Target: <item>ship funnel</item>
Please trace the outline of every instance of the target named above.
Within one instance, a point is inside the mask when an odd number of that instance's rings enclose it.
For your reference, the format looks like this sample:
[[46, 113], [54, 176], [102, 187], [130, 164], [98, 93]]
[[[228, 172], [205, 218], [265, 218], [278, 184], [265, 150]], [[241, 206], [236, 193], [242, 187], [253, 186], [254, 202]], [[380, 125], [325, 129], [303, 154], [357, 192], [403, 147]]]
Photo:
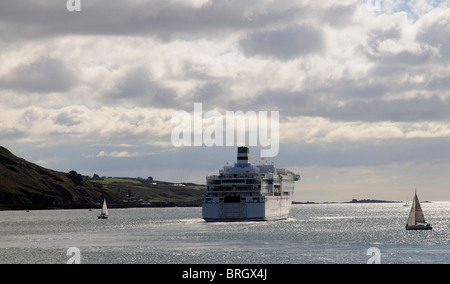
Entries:
[[246, 164], [250, 163], [249, 152], [249, 148], [247, 147], [238, 147], [237, 156], [237, 160], [238, 164]]

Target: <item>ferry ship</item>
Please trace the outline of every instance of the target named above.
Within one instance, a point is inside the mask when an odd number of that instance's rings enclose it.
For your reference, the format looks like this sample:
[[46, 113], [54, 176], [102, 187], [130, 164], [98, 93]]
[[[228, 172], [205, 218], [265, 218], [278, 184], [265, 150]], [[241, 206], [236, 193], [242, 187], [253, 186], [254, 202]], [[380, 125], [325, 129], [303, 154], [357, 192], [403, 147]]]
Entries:
[[234, 166], [226, 165], [223, 170], [219, 170], [219, 175], [210, 175], [206, 177], [207, 187], [206, 193], [202, 200], [202, 216], [205, 221], [210, 222], [255, 221], [269, 221], [286, 219], [289, 213], [293, 198], [295, 181], [299, 180], [301, 176], [282, 168], [276, 168], [273, 164], [268, 166], [267, 162], [263, 161], [258, 165], [254, 165], [250, 160], [248, 147], [238, 147], [237, 154], [237, 161]]

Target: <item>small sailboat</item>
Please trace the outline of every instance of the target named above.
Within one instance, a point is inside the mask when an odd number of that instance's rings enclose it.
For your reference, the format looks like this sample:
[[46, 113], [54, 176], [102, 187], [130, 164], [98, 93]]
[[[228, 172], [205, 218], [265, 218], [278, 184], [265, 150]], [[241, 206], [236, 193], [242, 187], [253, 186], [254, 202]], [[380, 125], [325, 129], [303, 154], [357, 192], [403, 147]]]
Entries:
[[409, 203], [407, 199], [406, 198], [405, 204], [404, 202], [403, 207], [409, 207]]
[[108, 216], [108, 211], [106, 201], [106, 199], [104, 199], [102, 207], [101, 213], [102, 214], [98, 215], [98, 219], [108, 219], [109, 215]]
[[407, 230], [432, 230], [432, 228], [431, 224], [426, 223], [422, 209], [416, 192], [415, 193], [409, 217], [407, 222], [406, 229]]

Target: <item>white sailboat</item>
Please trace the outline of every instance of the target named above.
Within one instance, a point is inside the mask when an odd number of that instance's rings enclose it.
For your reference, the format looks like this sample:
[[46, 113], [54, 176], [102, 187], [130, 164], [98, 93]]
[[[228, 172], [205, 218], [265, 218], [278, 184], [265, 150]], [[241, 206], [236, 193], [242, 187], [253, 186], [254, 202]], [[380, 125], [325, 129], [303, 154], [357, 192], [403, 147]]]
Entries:
[[102, 207], [101, 213], [102, 214], [98, 215], [98, 219], [108, 219], [109, 215], [108, 216], [108, 211], [106, 201], [106, 199], [104, 199]]
[[405, 207], [409, 207], [409, 203], [406, 199], [405, 204], [402, 205]]
[[431, 224], [426, 223], [422, 209], [416, 192], [415, 193], [415, 194], [406, 227], [406, 230], [432, 230], [432, 228]]

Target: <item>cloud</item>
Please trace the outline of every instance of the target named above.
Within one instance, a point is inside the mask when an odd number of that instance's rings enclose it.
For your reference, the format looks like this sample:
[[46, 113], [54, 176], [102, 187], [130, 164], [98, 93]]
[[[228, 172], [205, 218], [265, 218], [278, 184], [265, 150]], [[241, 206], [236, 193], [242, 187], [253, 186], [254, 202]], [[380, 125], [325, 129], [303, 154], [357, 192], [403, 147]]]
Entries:
[[[24, 33], [17, 33], [16, 44], [3, 43], [3, 52], [0, 68], [3, 104], [8, 106], [41, 105], [45, 108], [59, 108], [72, 105], [85, 105], [92, 109], [106, 106], [147, 106], [156, 108], [191, 109], [194, 102], [202, 102], [209, 108], [227, 110], [264, 110], [274, 108], [281, 110], [284, 116], [314, 116], [347, 121], [415, 121], [448, 119], [446, 113], [449, 70], [437, 61], [445, 54], [445, 27], [448, 11], [443, 8], [432, 9], [420, 1], [407, 7], [422, 7], [423, 15], [416, 21], [411, 20], [406, 12], [399, 12], [400, 6], [390, 2], [385, 3], [383, 14], [378, 15], [368, 12], [365, 6], [347, 0], [338, 5], [329, 2], [251, 1], [244, 3], [240, 1], [133, 1], [125, 4], [121, 1], [83, 3], [83, 12], [71, 14], [49, 0], [31, 4], [21, 0], [1, 5], [1, 25], [12, 28], [25, 27], [22, 32], [34, 29], [34, 37], [17, 39]], [[80, 122], [66, 112], [56, 119], [72, 126]], [[103, 18], [105, 22], [97, 21], [102, 13], [116, 16]], [[435, 26], [443, 27], [436, 31], [432, 30]], [[37, 42], [40, 33], [43, 38]]]
[[[375, 13], [367, 10], [367, 1], [255, 0], [229, 0], [82, 1], [82, 12], [67, 12], [65, 2], [52, 1], [4, 0], [0, 5], [0, 143], [15, 147], [38, 160], [47, 161], [47, 166], [71, 170], [75, 166], [89, 170], [105, 169], [107, 175], [124, 171], [146, 176], [149, 169], [169, 177], [175, 174], [191, 177], [208, 169], [221, 167], [225, 159], [234, 160], [235, 148], [174, 148], [170, 140], [172, 114], [180, 109], [192, 113], [194, 102], [203, 103], [203, 111], [280, 111], [281, 144], [279, 157], [281, 165], [335, 167], [404, 164], [415, 162], [423, 164], [435, 161], [450, 165], [443, 153], [449, 136], [450, 74], [448, 63], [450, 56], [450, 4], [443, 1], [405, 0], [382, 0], [382, 10]], [[162, 163], [158, 167], [148, 164], [151, 157]], [[122, 163], [111, 163], [120, 156]]]
[[368, 102], [351, 102], [342, 107], [333, 109], [327, 116], [340, 119], [349, 120], [380, 121], [397, 121], [410, 122], [433, 121], [447, 121], [450, 117], [448, 112], [449, 102], [447, 99], [443, 100], [436, 96], [433, 96], [429, 98], [421, 98], [389, 100], [376, 100]]
[[240, 40], [240, 45], [245, 55], [250, 56], [272, 57], [281, 60], [290, 60], [300, 56], [316, 52], [320, 53], [323, 48], [323, 36], [320, 30], [308, 25], [303, 25], [301, 26], [291, 27], [279, 30], [255, 32]]
[[157, 109], [141, 108], [105, 107], [98, 109], [91, 109], [84, 106], [73, 105], [58, 109], [50, 109], [39, 107], [29, 107], [25, 109], [14, 110], [1, 108], [0, 123], [0, 132], [4, 138], [3, 134], [8, 133], [9, 139], [25, 142], [38, 142], [44, 145], [51, 145], [55, 143], [63, 143], [63, 141], [109, 141], [121, 144], [127, 144], [131, 141], [139, 141], [151, 145], [165, 145], [170, 144], [171, 124], [170, 119], [172, 111]]
[[346, 4], [345, 2], [337, 4], [332, 2], [334, 4], [328, 8], [323, 11], [322, 19], [330, 25], [336, 27], [340, 27], [345, 26], [351, 24], [357, 6], [353, 3]]
[[323, 118], [322, 117], [302, 117], [290, 118], [281, 124], [281, 141], [286, 144], [295, 143], [296, 141], [309, 144], [320, 143], [332, 144], [336, 142], [340, 143], [347, 141], [351, 142], [364, 141], [388, 141], [392, 139], [420, 139], [424, 138], [428, 139], [433, 138], [442, 139], [450, 136], [450, 125], [447, 121], [437, 122], [417, 122], [413, 123], [407, 122], [401, 122], [383, 121], [375, 122], [353, 121], [337, 121]]
[[108, 153], [103, 152], [105, 151], [100, 151], [97, 155], [96, 157], [107, 157], [118, 158], [122, 158], [137, 157], [143, 155], [137, 152], [129, 153], [131, 152], [123, 151], [119, 152], [115, 151]]
[[24, 0], [8, 0], [0, 2], [0, 19], [12, 28], [2, 31], [4, 37], [38, 37], [59, 36], [64, 34], [105, 35], [130, 35], [153, 36], [166, 41], [181, 35], [197, 36], [219, 36], [237, 29], [244, 29], [263, 26], [288, 20], [298, 16], [301, 10], [287, 1], [280, 1], [276, 4], [269, 1], [248, 0], [244, 2], [236, 0], [228, 1], [168, 1], [164, 0], [146, 1], [122, 1], [118, 0], [106, 1], [85, 1], [82, 5], [82, 11], [74, 14], [67, 12], [65, 2], [58, 4], [52, 1], [41, 1], [37, 3]]
[[148, 105], [160, 107], [171, 105], [174, 101], [177, 94], [174, 90], [167, 88], [152, 80], [151, 75], [146, 68], [141, 67], [127, 72], [124, 78], [117, 83], [115, 92], [107, 95], [106, 99], [115, 102], [115, 103], [120, 102], [134, 101], [139, 102], [140, 105]]
[[5, 89], [14, 90], [22, 92], [34, 92], [41, 93], [62, 92], [67, 91], [75, 84], [75, 73], [66, 66], [64, 62], [58, 59], [46, 57], [41, 57], [32, 62], [20, 65], [12, 70], [0, 79], [0, 89]]
[[428, 44], [438, 49], [440, 56], [440, 60], [446, 61], [450, 60], [450, 9], [436, 9], [431, 11], [427, 14], [422, 17], [418, 22], [419, 29], [417, 33], [417, 37], [418, 41]]

